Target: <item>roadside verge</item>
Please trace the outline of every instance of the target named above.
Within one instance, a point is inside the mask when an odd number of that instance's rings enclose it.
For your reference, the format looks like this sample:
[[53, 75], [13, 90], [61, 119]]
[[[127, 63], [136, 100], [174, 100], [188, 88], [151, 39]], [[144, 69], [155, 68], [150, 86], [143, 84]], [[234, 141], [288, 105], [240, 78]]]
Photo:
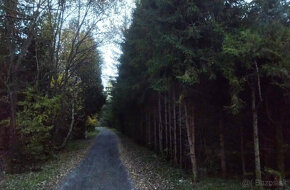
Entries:
[[53, 158], [42, 164], [42, 170], [38, 172], [30, 172], [19, 174], [12, 174], [14, 175], [6, 174], [4, 175], [4, 179], [0, 185], [0, 189], [11, 190], [29, 190], [33, 189], [42, 190], [53, 190], [55, 187], [70, 170], [76, 167], [85, 156], [95, 138], [98, 134], [98, 131], [94, 131], [89, 133], [88, 138], [84, 140], [69, 141], [65, 149], [56, 154]]

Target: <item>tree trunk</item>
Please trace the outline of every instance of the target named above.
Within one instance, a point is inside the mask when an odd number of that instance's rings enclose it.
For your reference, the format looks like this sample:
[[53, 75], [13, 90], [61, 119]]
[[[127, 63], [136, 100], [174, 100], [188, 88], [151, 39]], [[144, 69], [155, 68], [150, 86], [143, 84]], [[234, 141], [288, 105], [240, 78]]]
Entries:
[[65, 147], [68, 140], [72, 132], [75, 119], [74, 114], [75, 116], [74, 104], [73, 102], [72, 106], [71, 115], [71, 122], [69, 130], [66, 137], [65, 138], [60, 148], [61, 149]]
[[148, 145], [151, 146], [151, 123], [150, 112], [148, 115]]
[[169, 92], [168, 105], [169, 103], [168, 112], [168, 123], [169, 139], [169, 147], [168, 151], [170, 158], [172, 155], [172, 122], [171, 118], [172, 120], [171, 109], [171, 103], [170, 94]]
[[154, 149], [157, 150], [157, 120], [156, 113], [154, 110]]
[[240, 141], [241, 145], [241, 157], [242, 169], [242, 173], [244, 177], [246, 173], [245, 158], [244, 143], [243, 127], [241, 125], [240, 130], [240, 134], [241, 140], [240, 138], [241, 142]]
[[224, 179], [226, 176], [226, 161], [225, 150], [224, 133], [224, 129], [222, 116], [220, 116], [219, 121], [220, 137], [220, 151], [221, 165], [222, 175]]
[[281, 177], [281, 179], [282, 181], [285, 177], [285, 164], [284, 149], [284, 145], [283, 126], [284, 114], [288, 112], [283, 109], [285, 103], [283, 100], [283, 96], [278, 98], [282, 101], [278, 103], [279, 109], [279, 116], [275, 121], [271, 114], [269, 106], [269, 96], [271, 96], [271, 94], [269, 94], [270, 90], [269, 88], [267, 91], [265, 104], [266, 108], [266, 112], [269, 122], [270, 120], [271, 125], [275, 126], [276, 138], [276, 146], [277, 152], [276, 156], [277, 168], [280, 173]]
[[174, 142], [173, 140], [174, 148], [174, 164], [177, 165], [177, 134], [176, 130], [177, 132], [177, 127], [176, 112], [176, 105], [175, 101], [176, 101], [175, 91], [173, 91], [173, 98], [172, 96], [173, 102], [173, 130]]
[[279, 173], [280, 171], [281, 179], [279, 180], [284, 180], [285, 176], [285, 165], [284, 148], [284, 143], [283, 132], [282, 123], [283, 122], [279, 121], [276, 127], [276, 135], [277, 153], [277, 166]]
[[5, 0], [4, 2], [5, 10], [7, 17], [5, 21], [5, 26], [6, 32], [5, 34], [8, 40], [8, 45], [7, 43], [9, 54], [9, 60], [7, 60], [8, 65], [7, 66], [7, 73], [5, 73], [5, 74], [7, 78], [8, 79], [6, 84], [5, 85], [7, 88], [7, 94], [9, 98], [10, 112], [10, 124], [8, 132], [9, 139], [8, 146], [9, 157], [13, 159], [13, 154], [15, 154], [17, 144], [16, 127], [16, 109], [17, 105], [16, 92], [16, 75], [15, 64], [16, 60], [15, 57], [16, 53], [15, 46], [16, 46], [15, 41], [15, 24], [17, 11], [17, 7], [18, 1]]
[[168, 141], [168, 121], [167, 123], [168, 119], [167, 114], [168, 114], [167, 105], [167, 98], [165, 95], [164, 102], [164, 109], [165, 107], [164, 111], [164, 115], [165, 125], [164, 123], [165, 127], [165, 140], [166, 156], [168, 156], [168, 148], [169, 150]]
[[179, 165], [181, 169], [183, 165], [183, 163], [182, 163], [183, 161], [183, 156], [182, 152], [183, 154], [182, 147], [182, 114], [181, 110], [182, 111], [181, 107], [181, 103], [180, 102], [178, 108], [179, 106], [179, 147], [180, 145], [179, 150]]
[[260, 156], [259, 143], [258, 126], [258, 120], [256, 104], [256, 96], [255, 91], [256, 90], [252, 89], [252, 110], [253, 124], [252, 122], [253, 128], [254, 147], [255, 159], [255, 167], [256, 179], [257, 183], [256, 183], [262, 190], [261, 182], [262, 182], [260, 161]]
[[192, 118], [189, 117], [188, 112], [187, 106], [186, 104], [184, 105], [185, 109], [185, 116], [186, 122], [187, 136], [189, 145], [190, 153], [190, 157], [192, 166], [193, 180], [195, 183], [197, 180], [197, 167], [196, 162], [195, 145], [195, 130], [194, 115], [194, 111], [192, 111]]
[[149, 119], [148, 114], [145, 110], [145, 144], [149, 145], [148, 144], [149, 140], [149, 132], [148, 121]]
[[8, 90], [9, 95], [10, 107], [10, 119], [9, 136], [9, 147], [8, 145], [9, 150], [9, 154], [11, 157], [11, 159], [16, 152], [17, 141], [16, 130], [16, 101], [17, 103], [15, 92]]
[[145, 140], [144, 140], [146, 145], [147, 143], [148, 145], [148, 116], [146, 112], [145, 110], [145, 112], [141, 114], [145, 115], [144, 124], [143, 129], [145, 133]]
[[158, 108], [159, 124], [159, 150], [162, 156], [163, 154], [163, 143], [162, 145], [163, 141], [163, 136], [162, 132], [163, 133], [162, 127], [162, 123], [161, 108], [161, 96], [159, 92], [158, 97]]

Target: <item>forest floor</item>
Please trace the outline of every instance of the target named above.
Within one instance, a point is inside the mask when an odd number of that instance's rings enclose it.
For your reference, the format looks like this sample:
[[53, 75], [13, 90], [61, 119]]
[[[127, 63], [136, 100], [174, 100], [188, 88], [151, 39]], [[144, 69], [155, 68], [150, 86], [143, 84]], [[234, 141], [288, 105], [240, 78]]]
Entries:
[[42, 163], [42, 170], [39, 172], [30, 172], [19, 174], [15, 174], [11, 175], [5, 174], [4, 179], [0, 184], [0, 189], [7, 190], [51, 190], [55, 189], [55, 187], [63, 178], [70, 171], [77, 166], [84, 157], [89, 149], [93, 144], [95, 138], [98, 134], [98, 131], [89, 132], [88, 139], [82, 140], [69, 141], [65, 149], [56, 154], [53, 158], [46, 162]]
[[203, 190], [250, 190], [250, 189], [254, 190], [254, 187], [249, 184], [244, 184], [238, 180], [233, 180], [229, 179], [225, 180], [217, 178], [204, 178], [200, 180], [197, 184], [193, 184], [191, 179], [192, 179], [190, 174], [185, 172], [185, 171], [172, 166], [168, 161], [162, 158], [147, 148], [142, 146], [138, 145], [131, 140], [126, 137], [119, 135], [121, 140], [120, 149], [121, 157], [122, 161], [127, 168], [133, 181], [135, 185], [136, 190]]
[[43, 164], [42, 171], [13, 175], [5, 175], [5, 179], [0, 185], [0, 189], [9, 190], [29, 190], [33, 189], [38, 190], [86, 190], [90, 189], [105, 190], [142, 190], [230, 190], [254, 190], [254, 187], [249, 184], [244, 184], [238, 180], [225, 180], [217, 178], [203, 178], [196, 184], [192, 183], [190, 174], [173, 166], [166, 160], [147, 148], [139, 145], [128, 138], [116, 132], [118, 136], [112, 131], [101, 127], [99, 134], [96, 138], [97, 132], [91, 133], [87, 140], [72, 141], [68, 144], [67, 148], [58, 154], [55, 158]]

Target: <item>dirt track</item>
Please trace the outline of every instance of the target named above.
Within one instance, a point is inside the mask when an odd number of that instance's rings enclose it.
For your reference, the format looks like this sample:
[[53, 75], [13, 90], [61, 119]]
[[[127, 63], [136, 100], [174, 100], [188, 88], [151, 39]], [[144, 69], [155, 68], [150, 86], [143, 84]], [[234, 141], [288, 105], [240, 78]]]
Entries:
[[72, 171], [64, 178], [62, 182], [56, 190], [134, 190], [133, 186], [129, 180], [128, 173], [120, 160], [119, 156], [119, 152], [118, 145], [119, 141], [117, 135], [111, 131], [107, 129], [100, 128], [100, 133], [97, 137], [87, 155], [80, 165]]

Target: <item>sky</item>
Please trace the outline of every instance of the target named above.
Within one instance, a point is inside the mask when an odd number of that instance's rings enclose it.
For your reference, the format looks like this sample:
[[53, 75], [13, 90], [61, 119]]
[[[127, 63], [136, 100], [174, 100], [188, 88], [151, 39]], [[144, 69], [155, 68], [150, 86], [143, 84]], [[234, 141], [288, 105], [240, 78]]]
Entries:
[[107, 87], [109, 82], [110, 78], [115, 78], [118, 74], [117, 64], [118, 66], [118, 60], [122, 53], [121, 49], [120, 44], [124, 39], [121, 30], [125, 25], [127, 29], [130, 23], [135, 6], [135, 0], [126, 0], [124, 1], [120, 1], [120, 5], [110, 13], [109, 17], [103, 21], [99, 23], [98, 29], [99, 28], [108, 34], [104, 42], [100, 44], [98, 49], [100, 53], [103, 60], [102, 69], [102, 80], [104, 87]]

